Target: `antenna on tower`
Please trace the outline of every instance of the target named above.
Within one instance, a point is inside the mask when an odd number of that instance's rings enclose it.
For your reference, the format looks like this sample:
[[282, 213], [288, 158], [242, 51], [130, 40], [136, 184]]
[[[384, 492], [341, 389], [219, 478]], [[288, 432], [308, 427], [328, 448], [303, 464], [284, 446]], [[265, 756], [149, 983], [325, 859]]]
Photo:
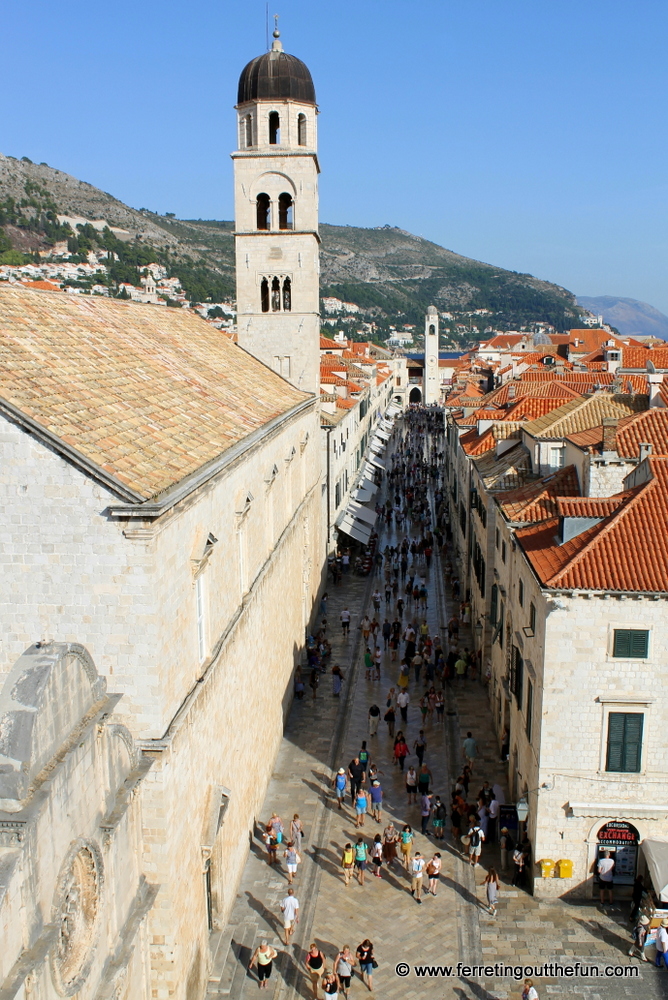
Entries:
[[265, 22], [266, 36], [266, 50], [269, 51], [269, 18], [268, 9], [269, 5], [268, 0], [266, 0]]

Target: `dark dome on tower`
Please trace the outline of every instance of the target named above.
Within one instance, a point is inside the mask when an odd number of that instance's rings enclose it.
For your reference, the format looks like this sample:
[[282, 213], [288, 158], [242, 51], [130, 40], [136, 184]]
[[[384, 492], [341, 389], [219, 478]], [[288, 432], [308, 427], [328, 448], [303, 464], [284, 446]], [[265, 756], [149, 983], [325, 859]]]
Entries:
[[250, 101], [280, 99], [290, 99], [304, 103], [316, 104], [315, 90], [310, 72], [304, 63], [297, 58], [282, 51], [281, 43], [275, 41], [272, 50], [250, 61], [242, 72], [239, 81], [237, 102], [239, 105]]

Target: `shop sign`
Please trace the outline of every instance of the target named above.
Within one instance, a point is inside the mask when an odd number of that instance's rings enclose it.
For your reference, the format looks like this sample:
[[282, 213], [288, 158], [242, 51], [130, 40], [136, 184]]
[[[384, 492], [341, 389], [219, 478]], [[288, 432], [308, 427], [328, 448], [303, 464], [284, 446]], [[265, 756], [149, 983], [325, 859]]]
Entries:
[[635, 827], [628, 823], [619, 821], [618, 822], [612, 821], [604, 825], [598, 832], [598, 844], [604, 846], [619, 847], [637, 845], [639, 841], [639, 834]]

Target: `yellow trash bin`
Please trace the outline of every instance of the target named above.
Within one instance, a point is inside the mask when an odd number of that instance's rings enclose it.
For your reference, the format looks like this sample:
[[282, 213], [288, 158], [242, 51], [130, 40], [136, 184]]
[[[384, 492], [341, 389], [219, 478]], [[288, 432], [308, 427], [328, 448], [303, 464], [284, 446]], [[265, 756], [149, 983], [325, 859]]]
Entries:
[[573, 861], [569, 859], [560, 859], [557, 863], [557, 877], [562, 878], [571, 878], [573, 874]]
[[551, 878], [554, 876], [555, 862], [550, 859], [544, 859], [539, 861], [541, 869], [541, 874], [542, 878]]

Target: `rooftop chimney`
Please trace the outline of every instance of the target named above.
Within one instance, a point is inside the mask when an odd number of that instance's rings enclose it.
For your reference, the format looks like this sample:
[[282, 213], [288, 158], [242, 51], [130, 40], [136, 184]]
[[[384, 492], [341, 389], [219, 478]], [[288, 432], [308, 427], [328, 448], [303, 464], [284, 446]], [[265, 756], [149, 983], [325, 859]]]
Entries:
[[510, 385], [508, 391], [508, 399], [515, 399], [516, 397], [516, 388], [514, 385]]
[[642, 443], [642, 441], [639, 445], [639, 458], [638, 460], [640, 464], [648, 457], [652, 454], [653, 447], [651, 443]]
[[616, 431], [618, 422], [618, 418], [606, 417], [602, 419], [603, 441], [602, 450], [603, 454], [610, 453], [616, 453]]

